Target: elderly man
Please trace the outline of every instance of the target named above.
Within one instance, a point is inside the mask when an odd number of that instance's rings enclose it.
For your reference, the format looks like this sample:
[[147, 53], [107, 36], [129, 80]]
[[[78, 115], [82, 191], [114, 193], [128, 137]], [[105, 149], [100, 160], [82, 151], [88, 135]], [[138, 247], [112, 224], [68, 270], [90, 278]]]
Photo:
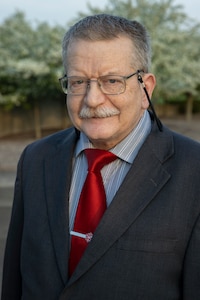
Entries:
[[161, 124], [155, 113], [150, 99], [156, 83], [155, 76], [149, 71], [150, 57], [150, 48], [148, 35], [145, 29], [140, 23], [119, 17], [103, 14], [84, 18], [69, 29], [63, 40], [63, 62], [66, 73], [60, 80], [64, 91], [67, 95], [67, 106], [73, 127], [38, 141], [28, 146], [23, 153], [19, 162], [15, 188], [14, 202], [5, 255], [2, 294], [2, 300], [58, 300], [137, 300], [200, 300], [200, 186], [199, 182], [200, 162], [200, 144], [171, 131]]

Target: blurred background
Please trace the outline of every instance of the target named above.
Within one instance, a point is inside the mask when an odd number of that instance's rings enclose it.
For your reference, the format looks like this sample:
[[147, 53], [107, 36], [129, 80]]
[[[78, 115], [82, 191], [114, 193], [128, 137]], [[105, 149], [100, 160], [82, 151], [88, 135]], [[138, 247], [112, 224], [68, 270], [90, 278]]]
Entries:
[[115, 0], [104, 0], [100, 2], [96, 0], [87, 1], [79, 0], [66, 2], [61, 0], [56, 1], [52, 0], [46, 1], [31, 0], [27, 1], [6, 0], [1, 2], [0, 21], [0, 138], [27, 136], [38, 138], [53, 131], [63, 129], [70, 125], [65, 106], [65, 97], [61, 90], [58, 80], [63, 74], [63, 69], [61, 59], [61, 46], [63, 35], [70, 25], [86, 15], [105, 12], [118, 15], [137, 20], [144, 24], [152, 36], [152, 72], [156, 74], [157, 80], [157, 86], [153, 97], [153, 101], [158, 113], [161, 118], [170, 118], [179, 116], [188, 121], [192, 120], [194, 115], [200, 113], [200, 78], [199, 74], [200, 64], [199, 46], [200, 42], [200, 17], [198, 13], [200, 9], [200, 2], [196, 0], [186, 1], [188, 0]]
[[63, 69], [61, 59], [61, 46], [63, 35], [70, 25], [81, 18], [88, 15], [105, 12], [140, 21], [148, 30], [152, 39], [152, 72], [156, 75], [157, 84], [152, 101], [162, 122], [172, 129], [182, 133], [200, 142], [200, 34], [200, 0], [194, 0], [114, 0], [92, 0], [88, 1], [80, 0], [69, 1], [57, 0], [28, 0], [1, 0], [0, 9], [0, 279], [1, 281], [3, 255], [12, 202], [14, 181], [17, 163], [21, 152], [27, 144], [46, 135], [70, 126], [65, 104], [65, 97], [60, 88], [58, 80], [63, 74]]

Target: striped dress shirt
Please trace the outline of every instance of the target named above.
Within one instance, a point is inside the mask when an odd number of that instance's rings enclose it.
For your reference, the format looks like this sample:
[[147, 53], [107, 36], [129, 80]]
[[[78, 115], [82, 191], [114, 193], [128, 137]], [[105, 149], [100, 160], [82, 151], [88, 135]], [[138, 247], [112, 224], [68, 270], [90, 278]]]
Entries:
[[[119, 158], [114, 161], [108, 165], [104, 166], [101, 172], [103, 180], [106, 195], [107, 203], [108, 207], [120, 186], [123, 180], [130, 168], [138, 152], [151, 130], [151, 122], [149, 114], [146, 110], [135, 129], [134, 128], [128, 136], [113, 148], [108, 151], [112, 152]], [[74, 161], [71, 186], [70, 190], [69, 199], [69, 230], [71, 231], [73, 228], [74, 220], [79, 199], [80, 195], [85, 179], [87, 175], [87, 160], [84, 154], [83, 150], [87, 148], [94, 148], [84, 133], [81, 133], [75, 149], [74, 157]]]

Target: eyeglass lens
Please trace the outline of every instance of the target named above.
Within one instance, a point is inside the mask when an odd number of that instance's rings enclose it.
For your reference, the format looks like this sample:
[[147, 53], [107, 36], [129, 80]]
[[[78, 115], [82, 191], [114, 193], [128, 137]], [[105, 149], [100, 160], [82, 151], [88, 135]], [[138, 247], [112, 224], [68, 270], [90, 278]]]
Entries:
[[125, 81], [123, 77], [119, 76], [111, 75], [113, 76], [107, 75], [109, 76], [102, 76], [95, 80], [90, 80], [86, 78], [82, 77], [74, 77], [76, 76], [69, 77], [65, 77], [61, 79], [62, 87], [65, 93], [69, 94], [80, 95], [86, 94], [87, 90], [91, 83], [92, 81], [97, 82], [103, 93], [108, 94], [119, 94], [124, 92], [125, 88]]

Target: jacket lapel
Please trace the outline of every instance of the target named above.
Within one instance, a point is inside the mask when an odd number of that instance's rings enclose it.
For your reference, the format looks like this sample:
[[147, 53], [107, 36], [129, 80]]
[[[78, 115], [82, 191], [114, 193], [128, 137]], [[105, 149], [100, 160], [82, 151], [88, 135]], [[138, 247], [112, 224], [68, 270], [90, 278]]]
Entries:
[[76, 269], [68, 283], [69, 286], [88, 270], [119, 238], [134, 222], [140, 215], [147, 206], [154, 198], [159, 191], [160, 191], [170, 178], [170, 174], [164, 169], [163, 164], [173, 153], [173, 143], [171, 134], [166, 129], [166, 132], [158, 132], [156, 128], [148, 137], [137, 156], [130, 170], [108, 209], [105, 213], [93, 237]]
[[75, 136], [74, 130], [61, 144], [58, 142], [51, 156], [47, 157], [45, 160], [45, 179], [46, 189], [45, 187], [47, 205], [49, 217], [50, 228], [54, 247], [58, 265], [64, 284], [66, 283], [68, 274], [68, 259], [69, 252], [68, 215], [68, 200], [70, 185], [71, 177], [71, 173], [73, 154], [74, 147], [76, 139], [76, 134]]

